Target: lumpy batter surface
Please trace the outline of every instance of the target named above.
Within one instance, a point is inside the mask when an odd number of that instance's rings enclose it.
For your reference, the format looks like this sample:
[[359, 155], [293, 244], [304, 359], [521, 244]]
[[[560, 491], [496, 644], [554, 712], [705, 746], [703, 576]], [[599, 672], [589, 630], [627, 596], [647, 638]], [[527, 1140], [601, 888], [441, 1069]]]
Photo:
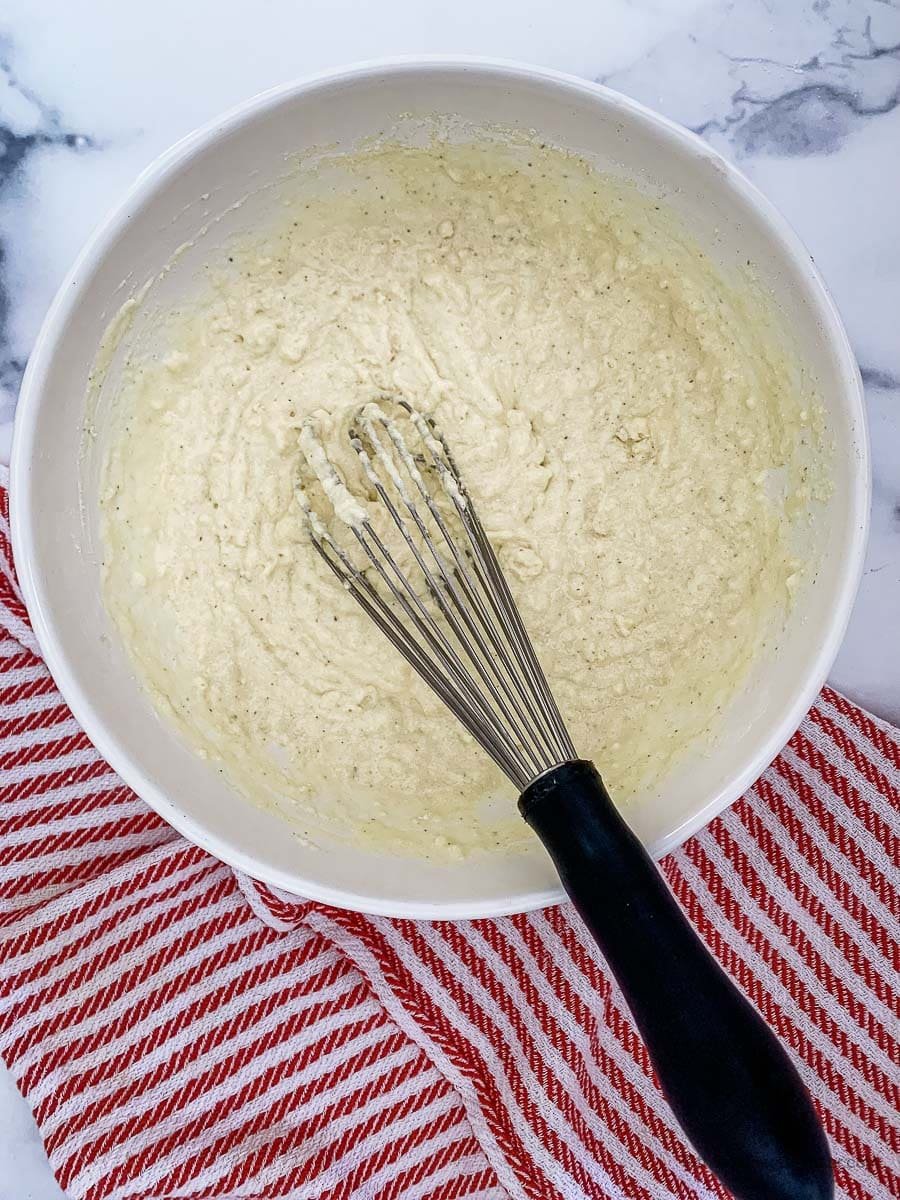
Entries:
[[222, 251], [192, 303], [167, 316], [161, 354], [131, 359], [120, 385], [103, 484], [105, 600], [158, 707], [254, 802], [283, 812], [298, 835], [314, 840], [329, 832], [416, 853], [452, 857], [478, 849], [510, 849], [527, 837], [508, 784], [340, 588], [309, 544], [296, 492], [301, 424], [312, 413], [325, 446], [337, 447], [352, 409], [383, 395], [401, 395], [437, 417], [497, 550], [578, 749], [598, 763], [613, 794], [624, 803], [712, 727], [778, 620], [797, 572], [788, 547], [788, 517], [772, 478], [786, 475], [790, 495], [807, 413], [783, 359], [700, 253], [653, 202], [604, 182], [579, 160], [542, 149], [523, 157], [492, 148], [436, 146], [424, 151], [384, 148], [355, 156], [332, 194], [300, 189], [280, 225]]

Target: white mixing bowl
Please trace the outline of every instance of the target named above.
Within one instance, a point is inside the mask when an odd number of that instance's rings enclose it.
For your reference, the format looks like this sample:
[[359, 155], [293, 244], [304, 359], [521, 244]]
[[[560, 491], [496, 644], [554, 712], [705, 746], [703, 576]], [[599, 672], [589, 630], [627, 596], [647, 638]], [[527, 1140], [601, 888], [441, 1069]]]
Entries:
[[[710, 820], [747, 788], [789, 739], [823, 683], [843, 635], [861, 570], [868, 510], [869, 476], [862, 385], [842, 324], [809, 255], [779, 214], [745, 179], [696, 137], [618, 94], [575, 78], [505, 62], [433, 59], [366, 64], [267, 92], [185, 139], [148, 169], [83, 251], [50, 310], [25, 375], [16, 423], [12, 467], [13, 538], [17, 567], [37, 637], [60, 690], [98, 749], [140, 796], [186, 837], [238, 868], [295, 894], [374, 913], [429, 917], [484, 916], [534, 908], [561, 899], [561, 889], [541, 847], [527, 858], [444, 866], [333, 846], [317, 849], [300, 845], [278, 817], [262, 813], [241, 798], [158, 717], [137, 681], [101, 602], [96, 474], [98, 455], [83, 451], [86, 384], [105, 329], [127, 299], [171, 264], [154, 288], [154, 300], [162, 304], [190, 292], [210, 247], [236, 231], [258, 227], [277, 203], [275, 183], [299, 151], [317, 146], [347, 147], [391, 127], [401, 114], [454, 114], [471, 121], [536, 131], [542, 140], [584, 153], [604, 169], [666, 199], [717, 263], [727, 269], [751, 260], [776, 314], [821, 395], [836, 446], [832, 500], [818, 516], [811, 536], [822, 556], [814, 583], [803, 591], [781, 638], [731, 705], [715, 742], [685, 759], [659, 788], [634, 800], [628, 818], [654, 854], [661, 855]], [[144, 309], [136, 304], [121, 339], [125, 349], [141, 333]]]

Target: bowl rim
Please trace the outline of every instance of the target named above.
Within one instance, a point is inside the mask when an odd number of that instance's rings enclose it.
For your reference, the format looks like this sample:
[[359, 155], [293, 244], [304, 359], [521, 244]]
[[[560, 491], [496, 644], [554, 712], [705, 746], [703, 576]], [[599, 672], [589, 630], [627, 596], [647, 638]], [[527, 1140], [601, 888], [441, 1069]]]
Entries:
[[285, 102], [326, 85], [356, 83], [385, 74], [459, 72], [530, 81], [600, 100], [609, 108], [641, 122], [694, 158], [715, 164], [729, 187], [763, 219], [770, 237], [806, 278], [826, 335], [838, 359], [841, 388], [857, 435], [850, 492], [851, 546], [844, 563], [839, 590], [823, 630], [819, 650], [798, 681], [778, 723], [753, 759], [698, 811], [648, 848], [657, 858], [674, 849], [732, 804], [767, 768], [795, 732], [823, 686], [843, 639], [862, 573], [867, 538], [871, 492], [871, 468], [863, 382], [841, 317], [812, 257], [786, 218], [742, 172], [690, 130], [604, 85], [549, 68], [496, 57], [434, 54], [376, 58], [317, 72], [257, 93], [183, 136], [146, 167], [93, 231], [61, 284], [40, 328], [23, 378], [15, 416], [10, 467], [10, 526], [15, 565], [32, 627], [45, 662], [70, 710], [100, 754], [130, 787], [175, 830], [228, 865], [284, 892], [338, 907], [384, 916], [431, 919], [473, 919], [534, 910], [566, 899], [562, 887], [535, 890], [486, 901], [430, 901], [398, 902], [302, 880], [296, 874], [272, 867], [199, 823], [152, 783], [107, 728], [75, 674], [49, 614], [36, 565], [34, 528], [40, 517], [26, 500], [43, 386], [60, 339], [80, 301], [84, 283], [127, 224], [132, 210], [150, 199], [199, 150]]

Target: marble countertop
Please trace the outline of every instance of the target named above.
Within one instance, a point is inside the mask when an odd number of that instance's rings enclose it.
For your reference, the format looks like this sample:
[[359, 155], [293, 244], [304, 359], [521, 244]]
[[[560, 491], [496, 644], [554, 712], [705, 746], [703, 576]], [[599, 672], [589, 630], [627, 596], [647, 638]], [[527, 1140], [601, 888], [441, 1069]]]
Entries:
[[[302, 75], [351, 61], [395, 54], [458, 53], [500, 56], [543, 64], [607, 83], [694, 129], [732, 159], [775, 201], [805, 240], [842, 310], [865, 380], [874, 460], [872, 527], [864, 579], [831, 682], [868, 708], [900, 724], [900, 395], [900, 2], [896, 0], [573, 0], [459, 0], [448, 6], [414, 0], [305, 0], [191, 0], [161, 0], [139, 5], [103, 0], [63, 6], [54, 0], [5, 0], [0, 18], [0, 459], [7, 453], [18, 385], [35, 335], [55, 290], [87, 234], [146, 164], [176, 138], [252, 93]], [[55, 1200], [59, 1195], [29, 1111], [0, 1067], [0, 1200]]]

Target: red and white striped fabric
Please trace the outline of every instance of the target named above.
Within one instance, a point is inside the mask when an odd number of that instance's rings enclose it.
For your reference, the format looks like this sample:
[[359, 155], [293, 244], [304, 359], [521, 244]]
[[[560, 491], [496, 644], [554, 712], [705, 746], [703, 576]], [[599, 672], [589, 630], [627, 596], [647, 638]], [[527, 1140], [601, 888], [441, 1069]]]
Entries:
[[[3, 493], [0, 566], [0, 1051], [35, 1113], [53, 1168], [69, 1196], [94, 1200], [224, 1197], [399, 1200], [570, 1200], [722, 1197], [724, 1192], [681, 1139], [614, 982], [568, 906], [496, 921], [429, 923], [375, 919], [295, 901], [235, 873], [181, 839], [127, 789], [93, 749], [64, 706], [37, 652], [11, 566]], [[716, 955], [785, 1041], [814, 1096], [832, 1141], [839, 1195], [857, 1200], [900, 1195], [897, 1048], [900, 955], [897, 943], [897, 868], [900, 843], [900, 746], [896, 732], [827, 690], [783, 754], [741, 802], [664, 862], [667, 880]]]

